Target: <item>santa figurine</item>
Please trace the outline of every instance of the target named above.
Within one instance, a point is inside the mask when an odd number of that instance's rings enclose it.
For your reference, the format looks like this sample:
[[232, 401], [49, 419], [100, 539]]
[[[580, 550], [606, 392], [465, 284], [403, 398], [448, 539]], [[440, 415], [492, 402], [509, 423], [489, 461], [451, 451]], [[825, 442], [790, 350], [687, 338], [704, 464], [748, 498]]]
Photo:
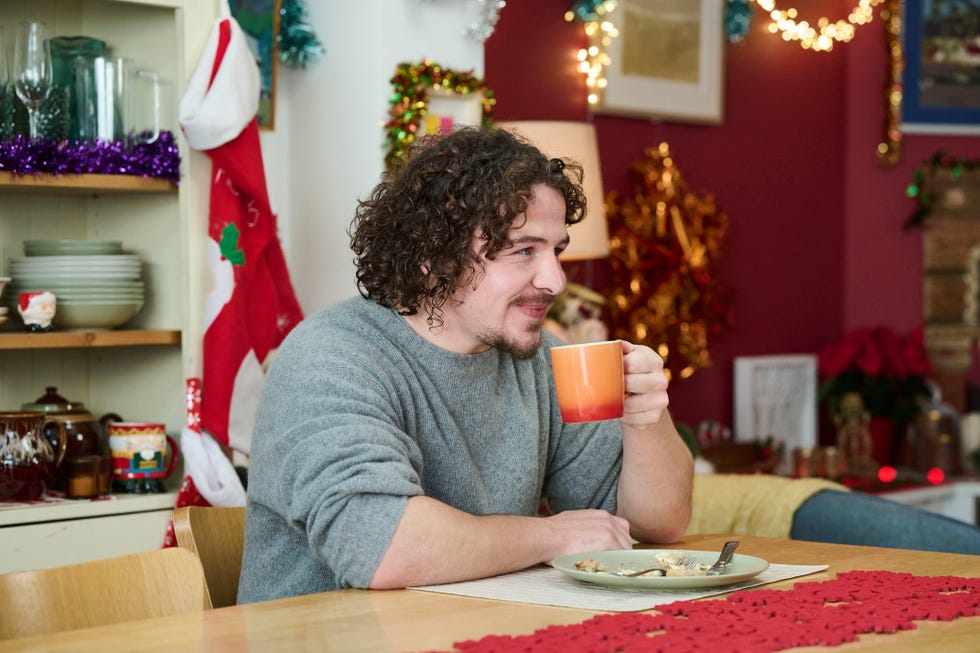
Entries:
[[47, 291], [23, 292], [19, 294], [18, 312], [21, 316], [27, 331], [35, 333], [53, 331], [52, 321], [56, 311], [56, 298], [53, 292]]

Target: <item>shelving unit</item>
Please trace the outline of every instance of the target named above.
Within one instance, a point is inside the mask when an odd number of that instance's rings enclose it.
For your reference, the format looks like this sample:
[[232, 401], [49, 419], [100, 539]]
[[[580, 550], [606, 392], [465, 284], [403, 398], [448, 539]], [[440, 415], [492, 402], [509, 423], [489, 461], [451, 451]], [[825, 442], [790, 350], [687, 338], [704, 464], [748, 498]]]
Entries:
[[[139, 255], [146, 289], [143, 309], [129, 322], [116, 330], [61, 331], [37, 334], [24, 332], [15, 313], [0, 328], [0, 410], [15, 410], [43, 394], [46, 386], [57, 386], [61, 395], [83, 403], [95, 415], [114, 412], [128, 420], [165, 422], [168, 432], [177, 439], [185, 420], [185, 379], [200, 375], [200, 349], [206, 282], [205, 245], [211, 161], [203, 154], [189, 150], [176, 120], [178, 99], [200, 58], [219, 10], [219, 0], [8, 0], [0, 4], [0, 23], [11, 36], [17, 23], [27, 19], [47, 21], [52, 35], [84, 35], [104, 40], [116, 56], [123, 56], [158, 75], [164, 88], [163, 128], [174, 133], [181, 158], [180, 182], [123, 175], [20, 175], [0, 171], [0, 275], [10, 276], [10, 259], [22, 256], [25, 239], [121, 240], [124, 252]], [[116, 515], [95, 515], [89, 502], [64, 503], [54, 512], [49, 505], [0, 512], [0, 539], [17, 532], [22, 550], [30, 549], [30, 537], [43, 538], [44, 550], [52, 552], [47, 566], [106, 556], [105, 552], [131, 551], [160, 546], [174, 497], [170, 494], [104, 503], [128, 507]], [[86, 531], [99, 526], [98, 539], [113, 539], [113, 544], [100, 547]], [[174, 488], [179, 484], [182, 469], [170, 480]], [[35, 518], [46, 515], [43, 528]]]
[[5, 171], [0, 171], [0, 192], [33, 192], [83, 194], [159, 192], [177, 192], [177, 185], [167, 179], [147, 178], [123, 175], [82, 174], [62, 175], [43, 174], [33, 175], [19, 175]]
[[143, 330], [141, 331], [95, 331], [53, 332], [40, 334], [18, 333], [0, 334], [0, 351], [6, 350], [65, 349], [91, 347], [115, 347], [153, 345], [180, 345], [180, 332], [176, 330]]

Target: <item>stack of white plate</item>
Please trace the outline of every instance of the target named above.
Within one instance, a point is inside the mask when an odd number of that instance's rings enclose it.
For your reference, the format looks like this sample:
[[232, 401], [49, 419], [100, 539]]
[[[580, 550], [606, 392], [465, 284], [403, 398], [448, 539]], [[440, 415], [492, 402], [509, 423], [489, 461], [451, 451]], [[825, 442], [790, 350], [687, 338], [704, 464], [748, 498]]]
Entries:
[[[9, 307], [4, 305], [0, 305], [0, 325], [6, 322], [8, 317]], [[11, 280], [11, 277], [0, 277], [0, 300], [2, 300], [4, 292], [4, 289]]]
[[24, 252], [28, 257], [39, 256], [86, 255], [115, 255], [122, 254], [122, 241], [67, 240], [24, 240]]
[[138, 256], [123, 253], [119, 241], [36, 240], [25, 242], [25, 251], [30, 255], [22, 258], [10, 258], [10, 271], [13, 279], [8, 290], [7, 306], [15, 306], [20, 292], [52, 291], [56, 297], [56, 310], [54, 322], [55, 329], [105, 329], [120, 326], [134, 317], [142, 307], [144, 300], [144, 285], [141, 275], [142, 262]]

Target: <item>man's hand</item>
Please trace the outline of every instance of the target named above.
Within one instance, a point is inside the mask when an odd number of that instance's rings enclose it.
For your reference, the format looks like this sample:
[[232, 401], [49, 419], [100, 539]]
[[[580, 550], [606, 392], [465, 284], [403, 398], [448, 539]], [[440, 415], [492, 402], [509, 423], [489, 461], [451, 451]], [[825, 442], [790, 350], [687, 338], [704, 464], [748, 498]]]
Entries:
[[633, 542], [629, 532], [630, 526], [627, 520], [602, 510], [570, 510], [545, 518], [548, 527], [553, 529], [554, 541], [558, 546], [552, 558], [569, 553], [598, 550], [631, 549]]
[[635, 345], [626, 341], [621, 341], [624, 355], [623, 362], [624, 367], [626, 396], [624, 406], [623, 424], [638, 429], [647, 429], [658, 423], [665, 413], [669, 402], [667, 392], [668, 380], [664, 370], [663, 359], [647, 346]]

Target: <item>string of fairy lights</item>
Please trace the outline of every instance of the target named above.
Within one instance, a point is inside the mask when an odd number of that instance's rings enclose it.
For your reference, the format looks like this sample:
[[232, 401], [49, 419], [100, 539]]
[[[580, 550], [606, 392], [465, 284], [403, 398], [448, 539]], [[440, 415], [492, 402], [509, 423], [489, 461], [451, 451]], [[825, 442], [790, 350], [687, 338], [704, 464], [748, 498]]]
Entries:
[[806, 20], [798, 19], [798, 11], [792, 7], [786, 10], [778, 9], [774, 0], [755, 0], [756, 4], [770, 15], [771, 21], [767, 26], [769, 33], [780, 34], [784, 41], [798, 41], [804, 49], [811, 49], [818, 52], [832, 50], [835, 42], [847, 42], [854, 38], [856, 27], [869, 23], [873, 19], [875, 7], [884, 0], [862, 0], [851, 10], [846, 19], [832, 21], [824, 15], [813, 24]]
[[[768, 14], [769, 19], [766, 28], [769, 33], [780, 36], [786, 42], [797, 42], [802, 48], [818, 52], [828, 52], [833, 50], [835, 43], [846, 43], [855, 37], [856, 28], [873, 21], [876, 7], [886, 0], [859, 0], [844, 19], [833, 20], [823, 15], [813, 21], [803, 18], [795, 7], [779, 8], [775, 0], [726, 0], [725, 13], [725, 27], [729, 40], [737, 41], [747, 32], [752, 15], [750, 4], [754, 3]], [[578, 52], [578, 69], [586, 78], [589, 104], [598, 104], [603, 90], [606, 86], [605, 70], [613, 63], [608, 53], [612, 40], [620, 36], [616, 21], [617, 0], [581, 0], [572, 3], [571, 9], [565, 14], [566, 21], [582, 21], [589, 45]]]

